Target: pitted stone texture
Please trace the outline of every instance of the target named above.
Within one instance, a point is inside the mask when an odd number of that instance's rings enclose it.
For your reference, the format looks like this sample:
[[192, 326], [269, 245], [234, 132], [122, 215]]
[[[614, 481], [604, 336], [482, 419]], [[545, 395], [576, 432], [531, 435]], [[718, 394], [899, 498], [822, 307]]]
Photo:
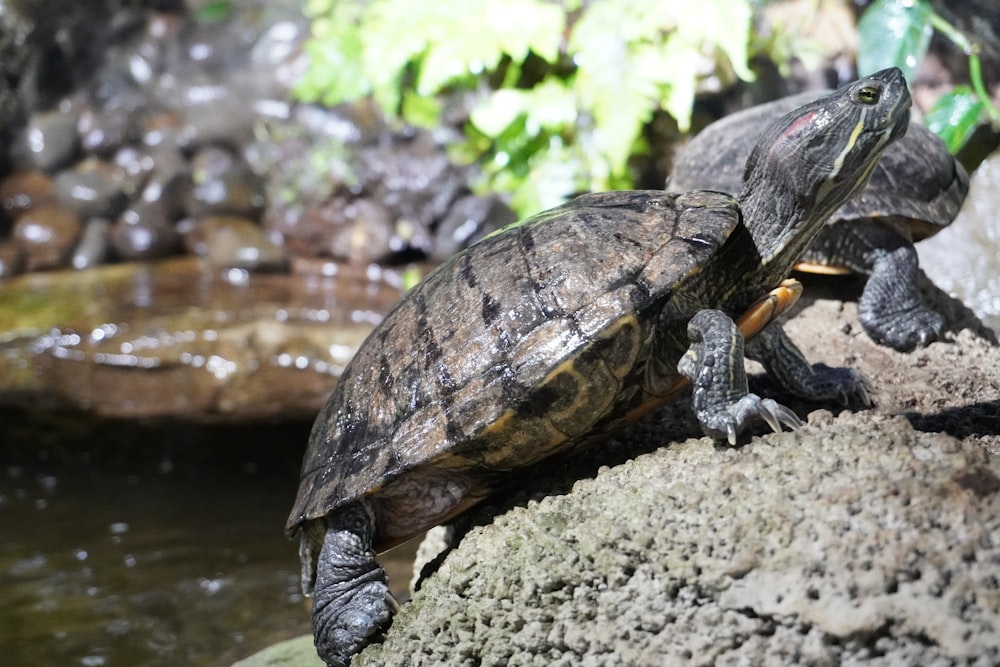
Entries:
[[942, 434], [917, 433], [904, 419], [854, 413], [837, 418], [816, 414], [825, 424], [758, 438], [742, 449], [715, 448], [708, 439], [690, 440], [639, 457], [576, 483], [570, 494], [549, 496], [499, 514], [490, 526], [472, 529], [399, 615], [384, 644], [374, 646], [356, 658], [354, 665], [802, 665], [995, 664], [1000, 662], [1000, 465], [981, 448]]

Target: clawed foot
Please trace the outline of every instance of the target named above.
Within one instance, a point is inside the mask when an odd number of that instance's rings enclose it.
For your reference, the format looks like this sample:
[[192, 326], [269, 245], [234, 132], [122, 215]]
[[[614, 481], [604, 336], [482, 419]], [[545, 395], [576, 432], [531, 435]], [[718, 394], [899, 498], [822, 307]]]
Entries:
[[771, 399], [761, 398], [755, 394], [747, 394], [738, 401], [727, 406], [699, 411], [697, 416], [706, 434], [717, 439], [726, 438], [731, 445], [735, 445], [739, 434], [753, 418], [760, 417], [776, 432], [780, 432], [783, 425], [793, 429], [802, 425], [800, 418], [787, 407]]
[[374, 636], [388, 628], [400, 606], [384, 582], [372, 581], [352, 591], [351, 599], [345, 603], [343, 599], [324, 601], [316, 600], [313, 611], [313, 629], [317, 652], [329, 667], [346, 667], [353, 656], [370, 644]]
[[811, 365], [811, 373], [805, 374], [798, 379], [801, 384], [798, 388], [800, 393], [811, 400], [818, 401], [825, 401], [834, 400], [845, 406], [855, 401], [866, 407], [872, 406], [873, 402], [874, 386], [863, 374], [853, 368], [839, 367], [831, 367], [821, 363]]
[[888, 346], [902, 352], [909, 352], [918, 347], [924, 347], [941, 338], [945, 325], [945, 320], [940, 314], [924, 306], [918, 306], [908, 310], [889, 312], [877, 312], [865, 308], [863, 301], [859, 307], [859, 316], [863, 329], [876, 343]]

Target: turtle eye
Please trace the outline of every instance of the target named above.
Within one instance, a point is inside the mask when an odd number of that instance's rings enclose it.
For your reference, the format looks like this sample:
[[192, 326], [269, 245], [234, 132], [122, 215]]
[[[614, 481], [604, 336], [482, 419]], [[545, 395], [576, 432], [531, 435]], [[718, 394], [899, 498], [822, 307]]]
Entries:
[[857, 101], [866, 105], [873, 105], [879, 102], [881, 92], [878, 88], [871, 86], [864, 86], [857, 91], [856, 96]]

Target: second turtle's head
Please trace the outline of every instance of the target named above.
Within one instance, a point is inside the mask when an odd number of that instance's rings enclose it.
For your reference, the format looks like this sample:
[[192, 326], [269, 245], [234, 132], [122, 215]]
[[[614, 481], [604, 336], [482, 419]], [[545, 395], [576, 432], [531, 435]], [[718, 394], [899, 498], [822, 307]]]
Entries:
[[[777, 226], [775, 237], [784, 237], [789, 233], [805, 232], [810, 237], [831, 214], [865, 185], [885, 147], [892, 141], [904, 135], [908, 125], [911, 100], [903, 75], [898, 68], [890, 68], [851, 83], [830, 94], [792, 111], [773, 123], [765, 130], [746, 163], [743, 192], [739, 198], [765, 220], [748, 220], [751, 225]], [[767, 254], [781, 251], [783, 244], [775, 239], [775, 247], [762, 249]]]

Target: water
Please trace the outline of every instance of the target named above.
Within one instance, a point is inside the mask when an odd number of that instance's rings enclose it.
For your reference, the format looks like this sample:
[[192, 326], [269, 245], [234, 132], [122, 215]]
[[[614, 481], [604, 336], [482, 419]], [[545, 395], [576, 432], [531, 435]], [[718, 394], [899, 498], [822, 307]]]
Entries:
[[[297, 548], [281, 530], [294, 496], [308, 424], [241, 428], [168, 426], [154, 429], [117, 424], [45, 445], [9, 428], [5, 419], [0, 471], [0, 643], [6, 666], [68, 665], [99, 666], [224, 665], [277, 641], [310, 631], [307, 603], [299, 593]], [[392, 573], [396, 584], [407, 582], [407, 573]]]

